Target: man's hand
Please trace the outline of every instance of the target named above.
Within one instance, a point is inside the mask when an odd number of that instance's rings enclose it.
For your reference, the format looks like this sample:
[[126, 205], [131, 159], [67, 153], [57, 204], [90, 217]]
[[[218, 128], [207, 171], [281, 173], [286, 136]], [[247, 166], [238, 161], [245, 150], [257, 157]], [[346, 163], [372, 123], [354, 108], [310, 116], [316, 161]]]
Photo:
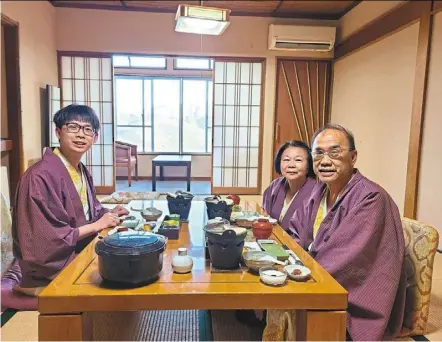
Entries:
[[92, 234], [98, 233], [104, 229], [107, 228], [111, 228], [117, 226], [120, 222], [119, 216], [115, 214], [110, 212], [107, 212], [98, 220], [96, 222], [85, 225], [78, 228], [79, 232], [79, 238], [80, 240]]
[[129, 211], [122, 206], [121, 205], [117, 205], [117, 206], [110, 211], [110, 212], [119, 216], [126, 215], [130, 214], [129, 213]]
[[120, 222], [120, 220], [118, 216], [114, 213], [108, 212], [103, 215], [100, 219], [96, 221], [96, 225], [99, 231], [106, 228], [111, 228], [117, 226]]

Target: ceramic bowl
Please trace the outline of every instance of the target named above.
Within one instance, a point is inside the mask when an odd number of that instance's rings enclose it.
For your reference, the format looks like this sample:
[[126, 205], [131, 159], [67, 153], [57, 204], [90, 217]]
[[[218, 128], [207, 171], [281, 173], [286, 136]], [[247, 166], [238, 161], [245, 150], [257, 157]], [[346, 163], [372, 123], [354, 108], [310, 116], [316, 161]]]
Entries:
[[120, 223], [120, 227], [124, 227], [132, 229], [134, 229], [139, 225], [140, 221], [141, 220], [134, 219], [136, 220], [125, 220]]
[[273, 266], [275, 263], [271, 261], [265, 260], [258, 260], [265, 256], [270, 256], [268, 253], [260, 251], [247, 251], [247, 252], [243, 254], [243, 258], [244, 262], [249, 269], [254, 272], [259, 272], [259, 268]]
[[288, 265], [284, 267], [284, 270], [289, 277], [294, 280], [299, 281], [303, 281], [307, 280], [310, 276], [312, 271], [308, 268], [304, 266], [298, 265]]
[[119, 217], [120, 219], [120, 221], [132, 220], [136, 220], [136, 217], [131, 215], [124, 215]]
[[162, 216], [163, 212], [157, 208], [151, 207], [152, 208], [147, 208], [141, 211], [141, 215], [145, 220], [150, 221], [155, 221], [159, 219]]
[[283, 285], [285, 282], [287, 278], [287, 274], [284, 272], [280, 271], [275, 267], [272, 266], [268, 267], [260, 267], [259, 272], [260, 278], [262, 282], [268, 285], [275, 286]]

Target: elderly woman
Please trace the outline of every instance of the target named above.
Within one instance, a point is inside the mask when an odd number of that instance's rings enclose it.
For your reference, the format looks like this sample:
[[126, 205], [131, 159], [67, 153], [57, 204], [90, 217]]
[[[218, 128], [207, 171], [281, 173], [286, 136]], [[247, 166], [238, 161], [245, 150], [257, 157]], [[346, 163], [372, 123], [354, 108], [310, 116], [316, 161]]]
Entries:
[[[282, 176], [275, 179], [265, 191], [263, 195], [263, 202], [262, 207], [272, 218], [277, 219], [282, 228], [289, 231], [289, 222], [296, 209], [302, 206], [304, 201], [310, 196], [312, 190], [316, 183], [311, 153], [309, 148], [304, 142], [293, 140], [285, 143], [281, 146], [276, 156], [274, 163], [275, 171]], [[245, 324], [255, 326], [263, 325], [264, 311], [260, 310], [236, 310], [236, 316], [237, 320]]]
[[299, 208], [302, 204], [310, 195], [316, 183], [313, 168], [312, 158], [309, 147], [304, 142], [293, 140], [285, 143], [281, 146], [276, 156], [274, 163], [275, 171], [282, 176], [275, 179], [265, 191], [263, 195], [263, 202], [262, 207], [272, 218], [277, 219], [283, 229], [288, 230], [290, 220], [294, 213], [295, 209]]

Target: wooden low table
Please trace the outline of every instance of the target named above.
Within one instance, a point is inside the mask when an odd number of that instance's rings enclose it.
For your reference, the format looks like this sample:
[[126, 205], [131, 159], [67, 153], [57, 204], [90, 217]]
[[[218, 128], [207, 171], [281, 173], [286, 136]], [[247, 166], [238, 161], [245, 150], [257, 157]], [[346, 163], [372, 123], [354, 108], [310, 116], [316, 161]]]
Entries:
[[[205, 238], [203, 228], [207, 219], [204, 201], [193, 201], [189, 217], [189, 223], [182, 224], [179, 240], [169, 240], [163, 256], [163, 267], [158, 281], [152, 284], [133, 289], [113, 289], [103, 287], [101, 278], [98, 271], [98, 261], [94, 249], [97, 238], [88, 245], [46, 288], [39, 296], [39, 340], [92, 340], [92, 321], [88, 312], [99, 311], [127, 311], [185, 309], [298, 309], [296, 322], [297, 336], [302, 340], [345, 340], [346, 328], [347, 292], [279, 226], [274, 226], [272, 238], [292, 249], [312, 272], [312, 279], [307, 282], [297, 282], [288, 280], [286, 285], [279, 287], [270, 287], [261, 282], [259, 276], [250, 273], [245, 269], [238, 273], [211, 273], [209, 261], [205, 259]], [[194, 260], [193, 271], [188, 274], [177, 274], [172, 272], [171, 261], [179, 247], [186, 247]], [[167, 201], [146, 201], [132, 201], [127, 207], [156, 207], [167, 213]], [[258, 204], [251, 202], [241, 204], [245, 210], [261, 211]], [[131, 212], [131, 215], [139, 216], [140, 212]]]
[[187, 168], [186, 176], [187, 184], [187, 191], [190, 191], [191, 171], [191, 165], [192, 157], [189, 155], [161, 155], [156, 157], [152, 161], [152, 191], [156, 191], [156, 167], [159, 166], [160, 168], [160, 180], [164, 180], [164, 166], [186, 166]]

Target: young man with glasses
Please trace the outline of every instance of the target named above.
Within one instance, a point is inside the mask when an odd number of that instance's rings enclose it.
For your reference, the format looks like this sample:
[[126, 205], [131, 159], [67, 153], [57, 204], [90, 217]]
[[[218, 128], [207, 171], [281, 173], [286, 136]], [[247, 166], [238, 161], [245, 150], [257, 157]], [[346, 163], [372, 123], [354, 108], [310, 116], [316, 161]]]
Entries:
[[[340, 125], [327, 124], [313, 136], [312, 154], [314, 170], [320, 183], [316, 185], [304, 208], [297, 210], [290, 221], [290, 229], [296, 241], [312, 255], [348, 292], [347, 328], [348, 338], [354, 340], [374, 340], [391, 339], [399, 334], [402, 324], [405, 304], [404, 237], [399, 210], [391, 197], [382, 187], [363, 176], [355, 167], [357, 153], [353, 135]], [[264, 337], [284, 333], [289, 335], [294, 333], [281, 330], [279, 322], [284, 312], [283, 310], [271, 310], [268, 314], [268, 324]]]
[[61, 146], [53, 150], [49, 148], [45, 150], [42, 160], [29, 168], [22, 177], [17, 189], [13, 218], [14, 255], [18, 261], [21, 272], [21, 281], [13, 290], [29, 295], [37, 295], [102, 229], [116, 226], [119, 222], [119, 216], [129, 212], [120, 205], [110, 211], [104, 208], [97, 199], [91, 175], [80, 160], [97, 140], [100, 126], [99, 120], [93, 109], [87, 106], [72, 104], [58, 111], [54, 117], [56, 132]]

